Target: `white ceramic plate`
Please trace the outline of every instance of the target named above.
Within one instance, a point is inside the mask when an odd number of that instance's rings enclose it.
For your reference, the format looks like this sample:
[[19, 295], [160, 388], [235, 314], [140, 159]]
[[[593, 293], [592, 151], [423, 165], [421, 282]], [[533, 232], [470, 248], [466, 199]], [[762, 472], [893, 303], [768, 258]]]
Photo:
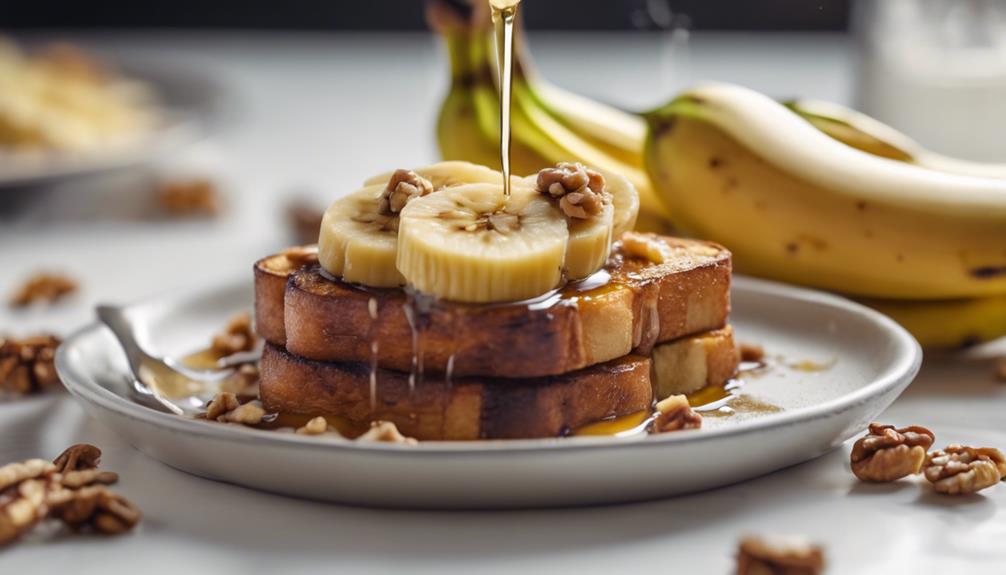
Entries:
[[69, 178], [92, 175], [142, 164], [164, 156], [198, 139], [202, 134], [219, 104], [220, 90], [213, 81], [196, 71], [172, 67], [165, 67], [149, 62], [118, 62], [126, 75], [151, 85], [159, 96], [161, 122], [151, 133], [136, 142], [80, 153], [48, 152], [14, 155], [0, 151], [0, 191], [7, 188], [35, 186]]
[[[426, 442], [414, 447], [327, 440], [184, 419], [132, 404], [126, 395], [127, 367], [121, 350], [105, 328], [93, 324], [70, 337], [57, 354], [57, 368], [68, 389], [89, 411], [141, 451], [173, 467], [208, 478], [294, 496], [365, 505], [434, 508], [544, 507], [633, 501], [682, 494], [742, 481], [817, 457], [855, 435], [895, 400], [916, 375], [922, 358], [918, 343], [894, 322], [866, 308], [832, 295], [745, 278], [735, 278], [732, 321], [740, 341], [760, 343], [781, 364], [745, 382], [742, 393], [753, 399], [783, 408], [781, 412], [706, 418], [703, 429], [655, 436], [567, 438], [456, 443]], [[130, 308], [134, 320], [150, 334], [145, 344], [157, 353], [180, 354], [202, 347], [231, 314], [251, 306], [251, 288], [242, 285], [153, 300]], [[816, 372], [785, 366], [803, 362], [831, 366]]]

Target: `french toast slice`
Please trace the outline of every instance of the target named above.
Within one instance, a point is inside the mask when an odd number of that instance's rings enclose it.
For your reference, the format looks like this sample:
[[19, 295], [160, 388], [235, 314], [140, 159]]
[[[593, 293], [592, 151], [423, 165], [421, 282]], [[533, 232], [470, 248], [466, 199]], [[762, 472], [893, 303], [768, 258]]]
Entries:
[[[665, 347], [674, 351], [667, 354], [658, 370], [648, 357], [631, 355], [562, 375], [513, 381], [478, 377], [460, 378], [447, 382], [442, 375], [426, 374], [410, 394], [409, 373], [382, 369], [376, 370], [374, 407], [371, 403], [371, 370], [369, 364], [325, 362], [299, 358], [280, 347], [267, 343], [260, 365], [260, 397], [266, 410], [286, 415], [325, 416], [347, 420], [351, 427], [364, 428], [371, 420], [391, 420], [405, 434], [421, 440], [454, 440], [550, 437], [564, 435], [590, 423], [652, 409], [654, 399], [653, 390], [696, 390], [708, 384], [721, 385], [735, 374], [739, 361], [731, 327], [659, 345], [654, 350], [655, 356]], [[674, 369], [676, 361], [683, 369]], [[706, 362], [699, 370], [697, 363]]]
[[256, 264], [256, 281], [267, 280], [269, 284], [256, 289], [256, 299], [273, 298], [272, 303], [255, 303], [268, 314], [257, 318], [258, 332], [270, 343], [283, 346], [296, 356], [320, 361], [371, 362], [375, 346], [379, 366], [406, 372], [412, 368], [418, 343], [426, 370], [445, 373], [450, 363], [455, 377], [476, 376], [527, 378], [562, 374], [636, 353], [647, 356], [655, 344], [724, 327], [729, 314], [730, 252], [716, 244], [647, 234], [646, 238], [660, 245], [666, 256], [661, 264], [635, 255], [617, 242], [606, 268], [591, 278], [531, 301], [477, 306], [438, 301], [422, 318], [421, 336], [415, 340], [409, 319], [407, 294], [401, 289], [377, 290], [350, 285], [325, 275], [318, 266], [308, 266], [290, 274], [285, 293], [282, 337], [279, 327], [274, 276], [259, 270], [274, 265], [273, 257]]
[[284, 346], [286, 341], [284, 322], [284, 296], [289, 276], [294, 272], [304, 267], [318, 264], [317, 245], [290, 248], [282, 253], [267, 257], [257, 262], [254, 267], [254, 285], [255, 295], [254, 302], [255, 330], [264, 340], [277, 345]]
[[677, 394], [691, 394], [711, 385], [722, 385], [736, 375], [740, 361], [739, 349], [735, 342], [732, 325], [721, 329], [680, 339], [655, 346], [651, 355], [652, 377], [655, 397], [658, 401]]

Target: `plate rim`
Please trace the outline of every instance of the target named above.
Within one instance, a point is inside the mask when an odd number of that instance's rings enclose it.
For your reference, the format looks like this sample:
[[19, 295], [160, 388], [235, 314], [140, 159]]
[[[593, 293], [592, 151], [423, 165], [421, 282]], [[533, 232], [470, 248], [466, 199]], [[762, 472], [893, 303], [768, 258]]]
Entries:
[[[899, 395], [914, 380], [921, 366], [924, 352], [916, 339], [892, 319], [868, 307], [834, 294], [757, 278], [734, 275], [731, 288], [828, 306], [868, 319], [889, 335], [899, 350], [896, 360], [864, 387], [822, 403], [756, 418], [730, 426], [708, 430], [686, 430], [682, 433], [623, 437], [584, 437], [478, 440], [460, 442], [426, 441], [413, 445], [374, 442], [363, 444], [347, 440], [329, 440], [226, 425], [215, 425], [160, 412], [135, 403], [112, 392], [80, 373], [70, 360], [69, 353], [80, 340], [106, 328], [96, 321], [74, 331], [56, 351], [55, 367], [64, 386], [75, 397], [114, 412], [123, 417], [176, 432], [242, 443], [257, 439], [276, 446], [358, 452], [375, 455], [386, 454], [420, 456], [436, 455], [473, 456], [538, 453], [551, 454], [570, 451], [639, 448], [656, 448], [683, 441], [691, 443], [724, 439], [734, 436], [793, 426], [808, 421], [831, 417], [857, 407], [873, 398], [895, 390]], [[202, 293], [236, 288], [237, 282], [232, 281], [169, 296], [165, 294], [136, 302], [129, 307], [154, 304], [157, 300], [190, 298]]]

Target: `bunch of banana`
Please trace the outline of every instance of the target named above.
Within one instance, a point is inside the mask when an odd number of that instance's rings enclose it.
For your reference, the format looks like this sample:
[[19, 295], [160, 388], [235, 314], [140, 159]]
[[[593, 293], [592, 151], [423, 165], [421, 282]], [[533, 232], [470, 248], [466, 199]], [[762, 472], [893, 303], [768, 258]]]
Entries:
[[[655, 192], [643, 167], [643, 148], [646, 130], [645, 121], [640, 117], [562, 90], [548, 83], [533, 71], [522, 33], [515, 38], [515, 69], [511, 110], [511, 166], [515, 173], [530, 174], [564, 161], [578, 161], [605, 172], [624, 174], [637, 190], [641, 203], [639, 227], [654, 231], [667, 231], [667, 211]], [[444, 37], [452, 69], [451, 87], [440, 109], [437, 126], [438, 142], [443, 159], [464, 160], [499, 168], [499, 105], [495, 53], [489, 18], [480, 5], [434, 0], [428, 4], [428, 17], [432, 27]]]
[[[641, 197], [639, 228], [665, 231], [669, 219], [678, 230], [723, 243], [733, 250], [738, 269], [744, 272], [849, 294], [889, 315], [907, 327], [927, 347], [942, 348], [1006, 336], [1006, 167], [964, 162], [932, 153], [897, 131], [862, 114], [825, 102], [802, 100], [782, 105], [756, 93], [736, 87], [715, 86], [691, 91], [649, 114], [640, 117], [559, 89], [535, 74], [519, 34], [514, 84], [512, 165], [517, 173], [532, 173], [544, 166], [571, 159], [629, 175]], [[488, 15], [475, 3], [432, 1], [430, 23], [446, 38], [453, 74], [451, 88], [440, 112], [438, 138], [443, 157], [498, 166], [499, 111], [494, 53]]]
[[596, 216], [584, 219], [567, 217], [551, 197], [538, 191], [534, 177], [512, 179], [510, 198], [504, 197], [502, 173], [466, 162], [448, 161], [412, 171], [429, 182], [430, 193], [410, 199], [397, 213], [387, 210], [386, 193], [391, 173], [369, 179], [363, 188], [334, 202], [324, 215], [319, 238], [319, 262], [327, 272], [348, 282], [379, 288], [393, 288], [408, 284], [423, 293], [454, 301], [476, 303], [522, 300], [538, 296], [558, 287], [564, 277], [573, 280], [585, 278], [602, 268], [610, 253], [613, 238], [634, 227], [639, 205], [632, 183], [614, 174], [607, 174], [605, 188], [611, 199]]
[[709, 85], [689, 91], [647, 116], [649, 131], [646, 146], [646, 166], [659, 192], [672, 204], [675, 225], [690, 233], [722, 243], [732, 250], [739, 271], [862, 297], [906, 325], [929, 347], [946, 347], [1005, 334], [1006, 325], [1006, 179], [993, 177], [997, 168], [976, 166], [940, 158], [879, 123], [819, 105], [794, 105], [801, 115], [757, 92], [731, 85]]

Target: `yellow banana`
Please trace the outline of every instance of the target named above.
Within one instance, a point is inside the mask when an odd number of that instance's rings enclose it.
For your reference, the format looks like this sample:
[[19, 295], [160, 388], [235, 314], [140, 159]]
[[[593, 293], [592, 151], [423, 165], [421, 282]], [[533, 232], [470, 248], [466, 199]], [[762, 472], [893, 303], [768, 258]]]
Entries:
[[1006, 336], [1006, 296], [975, 299], [919, 302], [865, 299], [861, 302], [887, 315], [902, 325], [927, 349], [957, 349]]
[[837, 104], [815, 100], [799, 99], [784, 104], [823, 132], [847, 145], [871, 154], [917, 165], [939, 171], [981, 177], [1006, 178], [1006, 164], [995, 164], [971, 162], [948, 157], [928, 150], [904, 134], [866, 115]]
[[[513, 93], [512, 115], [511, 166], [516, 174], [531, 174], [562, 161], [578, 161], [601, 170], [625, 175], [640, 195], [640, 229], [667, 231], [667, 213], [642, 167], [642, 151], [646, 126], [640, 118], [550, 86], [530, 72], [529, 58], [519, 44], [523, 37], [518, 35], [518, 61]], [[499, 169], [499, 104], [494, 51], [488, 23], [468, 22], [466, 26], [435, 26], [445, 37], [452, 68], [451, 89], [442, 105], [438, 121], [438, 142], [443, 159], [471, 161]]]
[[646, 164], [654, 185], [673, 208], [673, 221], [679, 228], [730, 247], [739, 271], [861, 296], [912, 300], [967, 298], [1006, 294], [1006, 180], [952, 174], [875, 156], [832, 139], [774, 100], [742, 87], [718, 84], [695, 88], [647, 116], [650, 127], [646, 146]]

